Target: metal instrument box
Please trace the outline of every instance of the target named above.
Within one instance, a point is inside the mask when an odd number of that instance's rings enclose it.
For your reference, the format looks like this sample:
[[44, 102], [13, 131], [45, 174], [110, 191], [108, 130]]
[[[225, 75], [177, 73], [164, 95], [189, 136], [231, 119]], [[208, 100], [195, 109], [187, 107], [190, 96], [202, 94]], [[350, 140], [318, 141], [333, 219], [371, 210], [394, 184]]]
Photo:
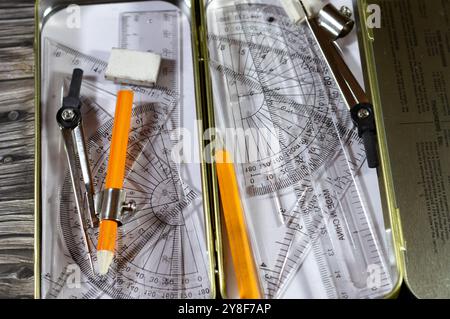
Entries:
[[[230, 50], [239, 41], [221, 38], [217, 30], [226, 31], [229, 15], [211, 14], [212, 10], [237, 4], [222, 0], [148, 1], [40, 0], [36, 4], [36, 157], [35, 297], [40, 298], [215, 298], [235, 295], [234, 279], [221, 212], [219, 188], [210, 148], [218, 118], [217, 72], [226, 77], [234, 77], [234, 85], [241, 80], [251, 99], [259, 88], [223, 66], [219, 68], [212, 57], [214, 50]], [[366, 0], [354, 1], [356, 21], [366, 86], [375, 107], [380, 158], [378, 194], [369, 194], [363, 181], [362, 192], [376, 200], [362, 205], [382, 207], [382, 212], [372, 214], [377, 226], [373, 231], [379, 238], [381, 255], [388, 270], [379, 280], [388, 282], [383, 290], [375, 286], [370, 293], [357, 295], [381, 298], [395, 297], [404, 279], [418, 297], [450, 297], [448, 243], [450, 222], [448, 218], [449, 168], [448, 162], [450, 131], [447, 127], [447, 63], [449, 43], [441, 25], [448, 22], [445, 14], [450, 8], [436, 2], [389, 0], [370, 1], [381, 8], [381, 28], [372, 28], [366, 23], [371, 17]], [[104, 82], [103, 74], [110, 47], [131, 48], [156, 52], [163, 57], [160, 85], [149, 89], [133, 88], [139, 97], [133, 119], [136, 135], [130, 141], [139, 140], [144, 135], [148, 143], [139, 142], [138, 151], [128, 150], [136, 159], [130, 164], [128, 185], [134, 197], [144, 193], [140, 209], [149, 212], [125, 221], [121, 246], [125, 253], [117, 258], [113, 274], [101, 280], [90, 277], [81, 269], [81, 287], [66, 287], [80, 258], [74, 213], [66, 167], [60, 163], [63, 150], [56, 134], [55, 108], [66, 90], [68, 72], [74, 67], [84, 66], [86, 83], [82, 91], [87, 114], [93, 114], [88, 135], [94, 173], [101, 174], [111, 110], [109, 106], [115, 87]], [[195, 161], [172, 163], [171, 159], [161, 160], [168, 148], [165, 143], [181, 142], [168, 131], [184, 127], [191, 131], [191, 154]], [[318, 291], [301, 292], [313, 288], [303, 273], [295, 286], [289, 290], [288, 297], [329, 297], [326, 285]], [[257, 11], [244, 7], [239, 20], [247, 13], [250, 24], [236, 31], [270, 32], [265, 25], [258, 31]], [[278, 2], [252, 1], [259, 6], [271, 6], [268, 24], [284, 19]], [[277, 45], [272, 43], [265, 54], [283, 54], [285, 41]], [[270, 282], [269, 270], [263, 262], [259, 267], [261, 281]], [[365, 276], [372, 278], [371, 270], [363, 269], [361, 291], [370, 286]], [[142, 172], [157, 175], [162, 172], [167, 175], [154, 182], [142, 177]], [[235, 51], [244, 56], [258, 47], [250, 45]], [[305, 266], [315, 270], [320, 281], [321, 268], [305, 260]], [[353, 297], [346, 291], [331, 292], [341, 298]], [[288, 34], [293, 26], [285, 24], [278, 35]], [[265, 290], [265, 297], [274, 297]], [[144, 152], [148, 144], [152, 151]], [[298, 56], [286, 55], [288, 60]], [[250, 2], [238, 1], [241, 6]], [[211, 16], [218, 17], [215, 24]]]

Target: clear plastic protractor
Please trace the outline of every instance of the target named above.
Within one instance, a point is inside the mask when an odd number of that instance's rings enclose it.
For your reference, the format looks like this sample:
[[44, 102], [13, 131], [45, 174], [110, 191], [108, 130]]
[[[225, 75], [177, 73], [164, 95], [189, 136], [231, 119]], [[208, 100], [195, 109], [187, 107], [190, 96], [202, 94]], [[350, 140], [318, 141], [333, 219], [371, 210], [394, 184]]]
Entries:
[[[279, 1], [230, 1], [211, 0], [206, 6], [210, 74], [212, 79], [215, 118], [224, 146], [233, 154], [242, 201], [265, 296], [269, 298], [289, 297], [322, 298], [372, 298], [381, 297], [393, 288], [383, 240], [379, 238], [379, 221], [368, 207], [369, 195], [361, 185], [361, 171], [366, 163], [364, 148], [355, 130], [346, 106], [321, 53], [306, 23], [294, 24], [287, 16]], [[377, 268], [380, 279], [375, 289], [368, 283], [371, 268]], [[328, 278], [337, 273], [343, 278], [336, 281]], [[337, 256], [330, 259], [327, 253]]]
[[[186, 12], [173, 4], [161, 1], [140, 2], [105, 4], [86, 4], [79, 7], [80, 25], [74, 28], [66, 24], [71, 10], [56, 10], [44, 21], [41, 37], [41, 124], [42, 253], [41, 295], [45, 298], [211, 298], [213, 293], [201, 192], [201, 177], [198, 163], [181, 164], [176, 161], [171, 152], [176, 141], [172, 132], [182, 126], [194, 133], [196, 120], [190, 24]], [[81, 232], [61, 136], [55, 118], [63, 96], [67, 93], [71, 73], [74, 68], [84, 69], [84, 76], [81, 92], [83, 123], [86, 134], [90, 163], [94, 178], [94, 188], [97, 193], [103, 188], [117, 92], [121, 86], [104, 79], [109, 53], [113, 47], [155, 52], [163, 57], [157, 84], [151, 88], [129, 86], [135, 93], [128, 149], [124, 187], [128, 197], [137, 203], [136, 213], [126, 216], [120, 229], [115, 258], [107, 276], [97, 276], [88, 271], [81, 239]], [[89, 234], [93, 242], [97, 243], [98, 229], [92, 229]], [[199, 145], [192, 145], [195, 151]]]

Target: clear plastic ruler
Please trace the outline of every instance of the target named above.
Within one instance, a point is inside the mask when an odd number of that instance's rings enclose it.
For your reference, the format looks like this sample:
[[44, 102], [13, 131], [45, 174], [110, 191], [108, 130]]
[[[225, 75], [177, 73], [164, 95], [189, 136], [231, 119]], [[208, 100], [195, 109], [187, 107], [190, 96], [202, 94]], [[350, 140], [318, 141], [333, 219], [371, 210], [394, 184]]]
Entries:
[[[81, 7], [82, 26], [76, 30], [60, 27], [65, 18], [64, 10], [54, 13], [43, 27], [41, 112], [42, 122], [42, 197], [42, 296], [50, 298], [207, 298], [211, 296], [210, 280], [200, 187], [200, 174], [198, 166], [182, 167], [173, 160], [171, 152], [176, 140], [171, 133], [190, 117], [196, 118], [194, 110], [185, 110], [181, 105], [195, 105], [191, 94], [184, 94], [183, 89], [192, 86], [192, 66], [182, 67], [182, 60], [191, 61], [190, 49], [181, 47], [181, 39], [190, 40], [189, 22], [177, 7], [165, 2], [156, 1], [130, 4], [89, 5]], [[72, 70], [76, 67], [85, 70], [81, 92], [83, 121], [96, 193], [103, 189], [118, 86], [103, 79], [108, 52], [113, 46], [160, 53], [163, 61], [156, 86], [152, 88], [133, 86], [135, 97], [128, 148], [124, 188], [127, 192], [127, 198], [135, 200], [137, 207], [136, 213], [127, 215], [119, 231], [117, 252], [111, 268], [106, 276], [93, 275], [87, 262], [65, 156], [55, 119], [63, 95], [68, 86]], [[95, 245], [98, 235], [98, 229], [93, 229], [89, 235]], [[99, 26], [96, 22], [98, 18], [109, 22]], [[111, 30], [117, 30], [112, 37]]]
[[[119, 40], [121, 48], [154, 52], [160, 54], [162, 58], [161, 71], [158, 80], [158, 86], [169, 88], [175, 93], [179, 94], [181, 90], [181, 86], [180, 70], [182, 63], [181, 51], [179, 47], [182, 43], [180, 37], [180, 12], [175, 10], [163, 10], [159, 11], [131, 12], [122, 13], [120, 17], [120, 31]], [[149, 34], [150, 29], [153, 33], [150, 38]]]
[[386, 259], [386, 251], [375, 226], [374, 215], [367, 206], [367, 194], [362, 187], [359, 173], [365, 162], [365, 152], [330, 72], [306, 24], [293, 25], [281, 7], [272, 1], [234, 2], [223, 6], [212, 3], [207, 10], [209, 54], [212, 72], [217, 124], [222, 128], [232, 127], [243, 131], [246, 138], [232, 146], [241, 185], [241, 192], [265, 295], [269, 298], [281, 297], [292, 285], [307, 261], [315, 263], [321, 285], [311, 284], [315, 289], [324, 291], [321, 296], [332, 298], [377, 298], [390, 291], [393, 285]]

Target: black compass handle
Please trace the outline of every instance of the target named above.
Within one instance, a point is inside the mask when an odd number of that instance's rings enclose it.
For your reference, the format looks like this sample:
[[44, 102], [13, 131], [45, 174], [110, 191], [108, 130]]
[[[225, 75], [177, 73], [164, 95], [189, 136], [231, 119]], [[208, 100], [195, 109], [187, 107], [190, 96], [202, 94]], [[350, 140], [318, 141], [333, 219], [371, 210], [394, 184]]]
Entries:
[[73, 129], [79, 125], [81, 121], [81, 106], [80, 93], [83, 74], [83, 70], [76, 67], [73, 71], [68, 95], [63, 98], [62, 107], [58, 111], [56, 117], [58, 123], [61, 128], [69, 129]]
[[358, 136], [362, 138], [365, 149], [368, 164], [369, 168], [375, 168], [379, 166], [379, 163], [377, 149], [377, 141], [375, 120], [374, 116], [373, 105], [369, 103], [359, 103], [350, 109], [352, 119], [354, 123], [358, 130]]
[[83, 70], [78, 68], [74, 68], [69, 89], [69, 92], [68, 97], [72, 97], [78, 99], [79, 99], [83, 74]]

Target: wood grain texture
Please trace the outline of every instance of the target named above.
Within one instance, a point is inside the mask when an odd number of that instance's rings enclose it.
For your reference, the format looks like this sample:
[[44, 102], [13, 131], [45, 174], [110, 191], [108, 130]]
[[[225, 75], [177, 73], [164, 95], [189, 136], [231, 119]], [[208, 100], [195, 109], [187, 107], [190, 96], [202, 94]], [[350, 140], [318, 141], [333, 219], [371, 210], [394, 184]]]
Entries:
[[19, 0], [14, 1], [2, 0], [0, 4], [0, 298], [31, 298], [34, 294], [33, 255], [34, 233], [34, 82], [33, 78], [34, 66], [33, 48], [34, 30], [34, 0]]

